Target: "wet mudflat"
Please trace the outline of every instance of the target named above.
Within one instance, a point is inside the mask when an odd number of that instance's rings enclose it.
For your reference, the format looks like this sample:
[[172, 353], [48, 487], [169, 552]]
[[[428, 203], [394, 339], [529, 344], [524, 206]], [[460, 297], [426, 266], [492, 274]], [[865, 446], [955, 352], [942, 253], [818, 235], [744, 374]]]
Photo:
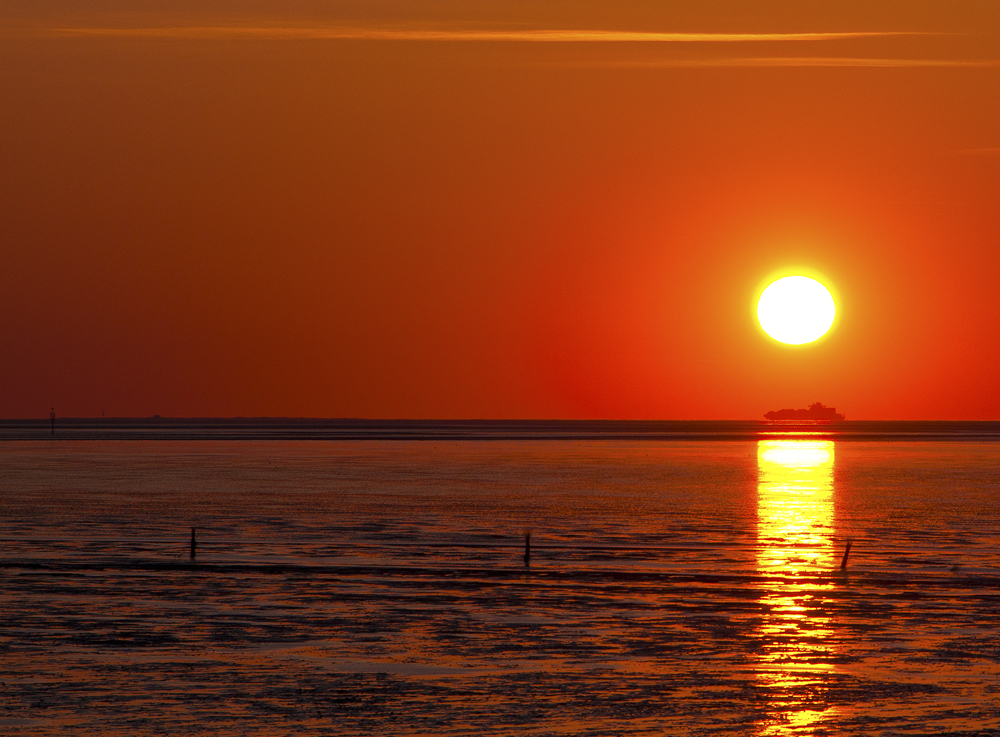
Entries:
[[[3, 450], [0, 568], [0, 732], [7, 734], [845, 734], [987, 734], [1000, 732], [1000, 573], [996, 449], [991, 444], [786, 444], [762, 443], [459, 443], [447, 448], [400, 443], [227, 443], [11, 444]], [[531, 566], [521, 563], [525, 529], [533, 530]], [[189, 560], [189, 527], [199, 527], [198, 557]], [[846, 572], [838, 567], [847, 539], [854, 543]]]

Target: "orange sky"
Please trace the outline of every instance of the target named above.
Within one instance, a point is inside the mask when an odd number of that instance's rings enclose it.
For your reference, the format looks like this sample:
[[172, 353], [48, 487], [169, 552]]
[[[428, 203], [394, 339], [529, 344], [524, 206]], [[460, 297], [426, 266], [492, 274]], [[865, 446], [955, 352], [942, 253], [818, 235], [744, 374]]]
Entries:
[[[855, 419], [1000, 419], [1000, 5], [995, 2], [476, 2], [254, 2], [162, 2], [136, 3], [15, 0], [0, 8], [0, 417], [113, 415], [757, 419], [767, 410], [824, 401]], [[761, 336], [753, 318], [753, 293], [770, 273], [796, 264], [825, 275], [840, 297], [836, 332], [816, 347], [789, 350]]]

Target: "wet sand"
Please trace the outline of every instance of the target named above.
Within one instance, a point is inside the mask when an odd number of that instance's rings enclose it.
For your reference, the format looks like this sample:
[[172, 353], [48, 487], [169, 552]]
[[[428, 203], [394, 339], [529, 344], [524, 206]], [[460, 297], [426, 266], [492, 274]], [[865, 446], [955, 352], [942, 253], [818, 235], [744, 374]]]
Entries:
[[[998, 466], [993, 444], [905, 444], [767, 447], [754, 443], [460, 443], [438, 448], [402, 443], [151, 443], [10, 444], [2, 457], [4, 539], [0, 542], [0, 730], [5, 734], [777, 734], [989, 734], [1000, 730], [1000, 552], [996, 543]], [[533, 529], [531, 567], [522, 565], [523, 530]], [[189, 527], [198, 526], [198, 559], [189, 561]], [[847, 538], [854, 542], [847, 572], [838, 569]]]

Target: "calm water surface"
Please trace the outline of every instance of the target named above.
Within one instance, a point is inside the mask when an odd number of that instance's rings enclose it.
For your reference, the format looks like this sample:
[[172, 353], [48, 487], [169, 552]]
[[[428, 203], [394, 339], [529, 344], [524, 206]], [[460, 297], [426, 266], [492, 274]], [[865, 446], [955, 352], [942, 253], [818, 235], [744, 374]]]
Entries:
[[[755, 441], [540, 440], [466, 441], [13, 441], [0, 444], [0, 733], [6, 734], [559, 734], [999, 734], [1000, 730], [1000, 447], [996, 442], [844, 441], [772, 438]], [[189, 541], [191, 527], [198, 527], [198, 559], [190, 562]], [[532, 533], [531, 567], [523, 563], [523, 534]], [[839, 570], [847, 541], [853, 543], [845, 572]]]

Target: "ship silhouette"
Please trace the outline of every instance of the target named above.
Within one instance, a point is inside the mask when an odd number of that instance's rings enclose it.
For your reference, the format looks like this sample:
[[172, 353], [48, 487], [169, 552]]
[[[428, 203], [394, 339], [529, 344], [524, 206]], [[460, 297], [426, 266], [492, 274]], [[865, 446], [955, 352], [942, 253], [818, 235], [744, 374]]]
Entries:
[[836, 413], [836, 408], [826, 406], [818, 402], [813, 404], [807, 409], [783, 409], [775, 411], [768, 411], [764, 416], [769, 420], [845, 420], [845, 415]]

